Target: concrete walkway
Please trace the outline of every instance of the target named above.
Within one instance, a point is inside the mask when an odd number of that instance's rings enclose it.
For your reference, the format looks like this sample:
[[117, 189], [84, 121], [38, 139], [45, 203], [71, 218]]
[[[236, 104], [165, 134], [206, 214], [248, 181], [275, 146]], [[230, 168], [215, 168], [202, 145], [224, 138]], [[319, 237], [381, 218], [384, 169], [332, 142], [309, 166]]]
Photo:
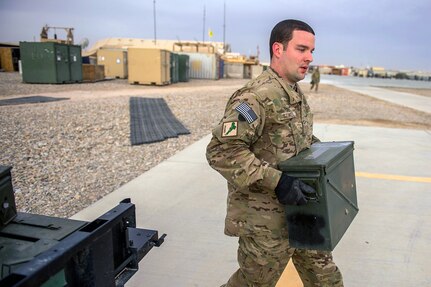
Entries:
[[[431, 160], [431, 135], [428, 131], [337, 125], [315, 124], [315, 134], [323, 141], [355, 140], [355, 164], [357, 175], [358, 200], [360, 211], [334, 252], [335, 259], [343, 273], [346, 287], [377, 286], [431, 286], [431, 247]], [[208, 166], [205, 157], [205, 149], [210, 138], [207, 136], [72, 217], [76, 219], [91, 221], [118, 204], [123, 198], [130, 197], [137, 208], [137, 223], [140, 228], [157, 229], [161, 233], [167, 233], [166, 242], [159, 248], [154, 248], [141, 262], [139, 272], [125, 285], [131, 287], [162, 287], [221, 286], [237, 268], [236, 257], [237, 239], [224, 236], [223, 231], [227, 192], [225, 180]]]
[[394, 91], [388, 91], [388, 89], [381, 88], [375, 87], [363, 87], [350, 85], [340, 84], [337, 83], [336, 86], [350, 90], [359, 93], [363, 94], [382, 100], [396, 104], [415, 109], [424, 112], [431, 113], [431, 100], [429, 97], [402, 92]]
[[404, 92], [400, 92], [388, 89], [367, 85], [363, 83], [351, 81], [346, 81], [342, 79], [346, 77], [341, 77], [337, 79], [332, 78], [329, 80], [322, 79], [322, 83], [329, 84], [373, 97], [382, 100], [414, 109], [428, 113], [431, 113], [431, 99], [428, 97]]

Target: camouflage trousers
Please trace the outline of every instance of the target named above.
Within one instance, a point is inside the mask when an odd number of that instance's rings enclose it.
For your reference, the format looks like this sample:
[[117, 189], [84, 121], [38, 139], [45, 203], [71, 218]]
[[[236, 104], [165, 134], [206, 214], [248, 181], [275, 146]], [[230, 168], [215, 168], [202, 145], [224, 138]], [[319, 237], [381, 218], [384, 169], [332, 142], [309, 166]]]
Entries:
[[314, 83], [314, 81], [311, 85], [310, 90], [311, 92], [315, 86], [315, 90], [317, 93], [318, 89], [319, 83]]
[[230, 278], [227, 284], [221, 286], [232, 287], [275, 287], [286, 266], [291, 258], [305, 287], [315, 287], [319, 286], [326, 287], [342, 287], [343, 283], [342, 276], [340, 271], [333, 261], [331, 252], [290, 248], [288, 239], [261, 237], [239, 237], [238, 260], [240, 267]]

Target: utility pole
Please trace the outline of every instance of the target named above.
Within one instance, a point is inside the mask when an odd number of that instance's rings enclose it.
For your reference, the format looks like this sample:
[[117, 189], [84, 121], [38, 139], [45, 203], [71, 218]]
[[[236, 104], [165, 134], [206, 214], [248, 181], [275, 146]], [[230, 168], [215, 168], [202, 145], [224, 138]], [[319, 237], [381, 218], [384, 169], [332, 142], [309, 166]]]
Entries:
[[156, 0], [153, 0], [153, 10], [154, 26], [154, 43], [156, 46], [157, 42], [156, 26]]
[[224, 1], [224, 14], [223, 31], [223, 54], [227, 53], [226, 52], [226, 42], [225, 38], [226, 28], [226, 4]]
[[206, 12], [206, 8], [204, 4], [203, 15], [203, 36], [202, 41], [205, 42], [205, 22]]
[[259, 45], [257, 45], [257, 58], [259, 61], [260, 52]]

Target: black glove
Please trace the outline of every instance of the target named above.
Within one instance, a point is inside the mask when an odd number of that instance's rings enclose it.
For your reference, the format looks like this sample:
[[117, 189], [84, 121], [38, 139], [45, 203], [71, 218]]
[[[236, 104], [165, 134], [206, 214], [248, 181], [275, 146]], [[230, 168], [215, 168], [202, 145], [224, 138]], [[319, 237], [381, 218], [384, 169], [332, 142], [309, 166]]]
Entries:
[[280, 203], [290, 205], [303, 205], [307, 203], [307, 199], [316, 198], [316, 193], [315, 189], [308, 185], [303, 182], [297, 178], [289, 176], [285, 173], [283, 173], [279, 181], [275, 190], [276, 195]]

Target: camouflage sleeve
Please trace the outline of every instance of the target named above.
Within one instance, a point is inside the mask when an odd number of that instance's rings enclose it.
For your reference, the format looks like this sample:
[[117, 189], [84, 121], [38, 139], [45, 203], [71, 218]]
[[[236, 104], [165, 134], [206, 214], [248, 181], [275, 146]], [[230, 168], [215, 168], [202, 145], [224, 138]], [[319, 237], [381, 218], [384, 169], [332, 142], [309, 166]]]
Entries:
[[[267, 163], [258, 159], [251, 150], [253, 143], [261, 136], [263, 127], [265, 123], [265, 111], [262, 105], [256, 100], [256, 96], [251, 93], [244, 93], [232, 97], [227, 104], [224, 116], [220, 122], [213, 130], [212, 134], [213, 136], [207, 148], [206, 156], [210, 166], [219, 172], [230, 183], [240, 188], [255, 184], [269, 189], [274, 190], [281, 176], [281, 172], [271, 166]], [[243, 111], [238, 111], [243, 107], [249, 107], [252, 111], [248, 114]]]

